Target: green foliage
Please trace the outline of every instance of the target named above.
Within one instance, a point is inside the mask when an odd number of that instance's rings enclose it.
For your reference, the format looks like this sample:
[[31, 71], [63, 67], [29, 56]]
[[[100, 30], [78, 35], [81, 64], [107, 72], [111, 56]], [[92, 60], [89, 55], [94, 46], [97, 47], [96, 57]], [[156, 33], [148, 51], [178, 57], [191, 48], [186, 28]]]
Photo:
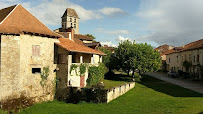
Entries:
[[134, 73], [135, 69], [139, 69], [140, 72], [144, 72], [155, 71], [159, 70], [161, 66], [161, 61], [160, 54], [156, 51], [154, 50], [152, 46], [147, 44], [148, 43], [142, 44], [138, 44], [134, 42], [129, 41], [127, 40], [128, 41], [124, 41], [118, 44], [120, 45], [115, 49], [114, 57], [114, 61], [111, 62], [113, 62], [118, 61], [115, 63], [119, 64], [115, 66], [117, 66], [123, 70], [126, 71], [132, 70]]
[[86, 69], [87, 65], [85, 64], [80, 64], [80, 76], [85, 73], [87, 68]]
[[110, 63], [111, 65], [110, 59], [112, 55], [111, 51], [105, 48], [101, 47], [98, 49], [106, 54], [106, 56], [103, 56], [102, 60], [102, 64], [103, 62], [109, 69]]
[[[70, 67], [70, 75], [72, 71], [75, 70], [76, 75], [78, 76], [77, 71], [78, 65], [74, 64], [73, 63]], [[71, 76], [73, 76], [72, 74]]]
[[104, 75], [107, 71], [107, 70], [104, 64], [100, 63], [100, 65], [98, 66], [93, 66], [89, 67], [88, 71], [89, 75], [87, 81], [87, 85], [90, 86], [98, 84], [98, 83], [104, 79]]
[[49, 67], [43, 67], [43, 69], [41, 73], [41, 79], [40, 83], [43, 88], [46, 84], [49, 74]]
[[96, 39], [95, 36], [94, 36], [90, 34], [85, 34], [85, 35], [94, 39]]
[[183, 65], [186, 69], [186, 71], [189, 71], [189, 68], [192, 67], [192, 64], [186, 60], [183, 62]]

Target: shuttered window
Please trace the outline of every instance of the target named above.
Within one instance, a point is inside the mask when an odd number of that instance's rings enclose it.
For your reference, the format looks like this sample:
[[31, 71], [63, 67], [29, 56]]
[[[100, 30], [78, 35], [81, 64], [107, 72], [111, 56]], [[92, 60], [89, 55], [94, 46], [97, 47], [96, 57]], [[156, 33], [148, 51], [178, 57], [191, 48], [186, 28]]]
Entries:
[[38, 45], [33, 45], [32, 48], [32, 55], [35, 56], [40, 56], [40, 46]]

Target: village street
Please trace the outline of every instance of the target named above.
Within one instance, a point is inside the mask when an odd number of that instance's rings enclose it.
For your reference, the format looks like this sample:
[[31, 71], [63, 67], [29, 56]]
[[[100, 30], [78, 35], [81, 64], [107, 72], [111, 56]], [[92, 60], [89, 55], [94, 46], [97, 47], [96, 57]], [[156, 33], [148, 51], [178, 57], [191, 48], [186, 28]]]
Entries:
[[161, 80], [177, 85], [191, 90], [201, 93], [203, 93], [203, 85], [202, 81], [193, 81], [190, 79], [174, 78], [168, 77], [167, 74], [162, 73], [158, 72], [151, 72], [149, 73], [145, 73], [148, 75]]

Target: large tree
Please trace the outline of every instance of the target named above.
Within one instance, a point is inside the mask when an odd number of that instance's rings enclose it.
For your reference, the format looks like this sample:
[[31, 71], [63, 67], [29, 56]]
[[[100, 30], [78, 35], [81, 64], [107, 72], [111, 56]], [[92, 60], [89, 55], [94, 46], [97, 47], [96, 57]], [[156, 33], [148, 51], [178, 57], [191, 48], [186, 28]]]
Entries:
[[129, 72], [130, 70], [133, 71], [132, 77], [133, 76], [134, 76], [135, 69], [138, 69], [140, 74], [141, 73], [152, 71], [156, 71], [160, 68], [161, 64], [161, 60], [160, 55], [158, 52], [154, 50], [152, 46], [147, 44], [148, 43], [142, 44], [138, 44], [134, 42], [129, 41], [127, 40], [128, 41], [124, 41], [118, 44], [120, 45], [115, 49], [114, 57], [119, 61], [119, 63], [118, 67], [125, 71], [127, 71], [129, 75]]

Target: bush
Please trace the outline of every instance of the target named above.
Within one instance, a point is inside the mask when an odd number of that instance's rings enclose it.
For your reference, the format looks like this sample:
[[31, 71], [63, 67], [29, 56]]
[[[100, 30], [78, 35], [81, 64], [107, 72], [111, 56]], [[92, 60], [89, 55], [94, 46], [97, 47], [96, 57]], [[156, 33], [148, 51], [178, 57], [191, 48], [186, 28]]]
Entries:
[[100, 63], [101, 64], [97, 67], [98, 66], [93, 66], [89, 67], [88, 71], [89, 75], [87, 81], [87, 85], [90, 86], [98, 84], [98, 83], [104, 79], [104, 75], [107, 71], [107, 69], [104, 64]]

